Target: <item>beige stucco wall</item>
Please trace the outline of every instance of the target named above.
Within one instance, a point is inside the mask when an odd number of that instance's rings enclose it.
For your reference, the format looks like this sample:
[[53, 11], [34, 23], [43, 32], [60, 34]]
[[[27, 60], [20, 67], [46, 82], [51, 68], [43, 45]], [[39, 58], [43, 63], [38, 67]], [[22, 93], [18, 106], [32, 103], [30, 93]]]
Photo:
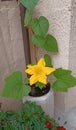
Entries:
[[[72, 11], [71, 16], [71, 29], [70, 36], [70, 40], [69, 47], [70, 45], [69, 54], [69, 67], [72, 71], [72, 73], [76, 78], [76, 0], [72, 0], [71, 7], [71, 13]], [[67, 110], [75, 106], [76, 106], [76, 87], [72, 88], [71, 88], [68, 93], [66, 97], [66, 108]]]
[[[71, 3], [71, 16], [70, 23], [71, 23], [70, 27], [70, 31], [69, 44], [69, 53], [68, 62], [69, 60], [68, 65], [68, 69], [72, 70], [72, 75], [76, 77], [76, 0], [72, 0]], [[76, 87], [72, 87], [74, 88], [69, 89], [68, 93], [64, 95], [64, 105], [59, 105], [61, 106], [60, 109], [61, 111], [62, 109], [64, 113], [66, 110], [66, 112], [71, 109], [71, 108], [76, 107]], [[58, 97], [56, 92], [55, 98], [56, 96], [56, 101], [58, 101]], [[63, 104], [61, 103], [62, 101], [62, 97], [61, 100], [60, 104]]]
[[[48, 53], [52, 56], [53, 60], [54, 67], [58, 68], [60, 67], [64, 67], [62, 68], [68, 69], [70, 68], [73, 72], [76, 77], [76, 71], [74, 71], [76, 68], [75, 64], [76, 62], [75, 58], [76, 50], [76, 43], [74, 44], [70, 42], [73, 40], [73, 37], [71, 41], [71, 38], [73, 34], [71, 33], [72, 29], [72, 27], [74, 30], [75, 24], [75, 20], [74, 23], [74, 27], [73, 27], [72, 26], [72, 18], [74, 14], [72, 14], [72, 7], [73, 5], [71, 0], [39, 0], [39, 2], [37, 6], [35, 12], [36, 10], [35, 15], [39, 16], [43, 15], [47, 17], [50, 23], [49, 33], [50, 33], [55, 36], [58, 42], [59, 48], [59, 52], [55, 54], [54, 53], [52, 54]], [[55, 108], [56, 108], [63, 112], [67, 111], [71, 108], [76, 105], [75, 98], [76, 95], [75, 90], [76, 88], [72, 88], [74, 89], [70, 89], [68, 93], [62, 93], [56, 92], [55, 95]], [[37, 60], [38, 59], [45, 53], [43, 50], [43, 49], [36, 49]], [[75, 27], [74, 34], [76, 29]], [[74, 43], [76, 41], [75, 39]], [[74, 0], [72, 1], [75, 2]], [[73, 4], [75, 5], [75, 3]], [[75, 10], [75, 6], [74, 7]], [[73, 64], [74, 62], [74, 66]], [[72, 92], [74, 93], [71, 93]]]
[[[57, 54], [53, 54], [53, 62], [55, 67], [61, 67], [68, 68], [69, 56], [69, 44], [70, 36], [70, 32], [71, 20], [70, 22], [71, 16], [71, 9], [70, 11], [71, 5], [71, 0], [61, 0], [63, 1], [59, 0], [43, 0], [45, 1], [39, 0], [39, 3], [37, 7], [36, 8], [36, 15], [41, 16], [39, 15], [43, 15], [47, 17], [50, 23], [49, 33], [50, 33], [55, 36], [58, 42], [59, 48], [59, 53]], [[39, 56], [39, 51], [38, 54]]]
[[1, 94], [4, 84], [4, 81], [5, 77], [11, 73], [12, 72], [16, 70], [20, 70], [20, 71], [24, 72], [25, 64], [24, 52], [23, 45], [22, 35], [20, 19], [20, 14], [19, 7], [16, 1], [8, 1], [4, 2], [1, 2], [0, 5], [0, 102], [2, 102], [2, 108], [5, 109], [16, 109], [14, 110], [20, 109], [21, 105], [21, 101], [19, 102], [14, 101], [16, 100], [3, 98], [2, 99]]

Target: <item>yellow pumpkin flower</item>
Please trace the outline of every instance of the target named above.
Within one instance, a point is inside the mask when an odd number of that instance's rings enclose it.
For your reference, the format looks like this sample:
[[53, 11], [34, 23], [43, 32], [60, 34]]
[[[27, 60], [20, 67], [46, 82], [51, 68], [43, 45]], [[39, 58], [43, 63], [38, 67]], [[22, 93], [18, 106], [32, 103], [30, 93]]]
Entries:
[[32, 66], [33, 65], [28, 65], [27, 67], [29, 68], [25, 70], [26, 73], [30, 75], [31, 75], [30, 80], [30, 85], [32, 85], [36, 83], [36, 82], [40, 82], [44, 84], [47, 84], [47, 75], [48, 75], [55, 71], [56, 69], [55, 68], [47, 67], [46, 66], [44, 58], [41, 58], [38, 62], [37, 64]]

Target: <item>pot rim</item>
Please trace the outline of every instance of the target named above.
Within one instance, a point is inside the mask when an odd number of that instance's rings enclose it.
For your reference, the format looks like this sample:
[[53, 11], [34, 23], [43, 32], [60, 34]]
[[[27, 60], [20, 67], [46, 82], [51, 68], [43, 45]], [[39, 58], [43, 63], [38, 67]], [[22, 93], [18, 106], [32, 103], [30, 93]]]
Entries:
[[53, 95], [53, 90], [51, 88], [50, 91], [47, 93], [43, 95], [38, 97], [28, 96], [23, 98], [23, 102], [28, 101], [42, 101], [40, 102], [47, 100], [47, 98], [51, 95]]

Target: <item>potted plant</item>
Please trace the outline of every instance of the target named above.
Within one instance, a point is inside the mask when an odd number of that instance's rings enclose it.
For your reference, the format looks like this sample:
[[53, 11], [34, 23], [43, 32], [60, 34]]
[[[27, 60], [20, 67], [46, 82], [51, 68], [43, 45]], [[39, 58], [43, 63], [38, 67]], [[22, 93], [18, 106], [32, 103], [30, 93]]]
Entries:
[[[71, 71], [72, 70], [68, 70], [61, 68], [54, 68], [52, 64], [51, 57], [47, 54], [46, 54], [42, 57], [41, 57], [37, 63], [33, 63], [29, 64], [25, 70], [25, 73], [29, 74], [27, 78], [23, 81], [22, 75], [23, 74], [19, 71], [14, 72], [7, 77], [5, 79], [5, 85], [2, 94], [3, 97], [9, 98], [15, 98], [16, 100], [20, 100], [25, 96], [31, 95], [29, 96], [41, 96], [46, 94], [50, 89], [50, 82], [51, 84], [51, 88], [55, 91], [63, 92], [67, 92], [69, 88], [70, 88], [76, 85], [76, 78], [72, 76]], [[25, 17], [24, 22], [25, 27], [31, 26], [30, 27], [33, 33], [32, 39], [32, 43], [37, 47], [45, 49], [47, 53], [50, 52], [58, 52], [58, 46], [57, 41], [54, 36], [53, 36], [50, 34], [48, 34], [49, 24], [49, 22], [46, 17], [42, 16], [41, 16], [38, 18], [33, 18], [32, 15], [35, 7], [38, 1], [39, 0], [19, 0], [22, 5], [26, 8], [26, 13]], [[24, 109], [20, 111], [19, 112], [21, 113], [13, 113], [11, 114], [14, 121], [15, 120], [18, 115], [16, 114], [19, 114], [20, 117], [17, 118], [19, 120], [20, 118], [20, 122], [16, 122], [16, 123], [20, 123], [19, 126], [23, 124], [26, 126], [25, 130], [29, 130], [36, 129], [41, 126], [43, 127], [39, 129], [49, 130], [47, 129], [56, 130], [66, 130], [63, 126], [59, 126], [54, 122], [55, 127], [51, 126], [51, 119], [50, 119], [46, 116], [43, 113], [42, 118], [39, 116], [37, 117], [37, 112], [33, 113], [33, 117], [34, 116], [31, 121], [32, 121], [38, 124], [32, 124], [35, 125], [34, 128], [29, 128], [30, 127], [31, 127], [29, 123], [29, 127], [26, 124], [28, 124], [29, 120], [25, 120], [27, 116], [28, 113], [29, 115], [31, 110], [27, 109], [24, 110], [28, 112], [25, 113], [26, 116], [24, 120], [23, 117], [22, 117]], [[52, 82], [52, 84], [48, 76], [49, 75], [52, 73], [55, 78], [54, 82]], [[0, 121], [1, 124], [6, 121], [6, 116], [3, 116]], [[37, 123], [43, 123], [43, 121], [45, 125], [39, 124]], [[10, 120], [8, 121], [9, 118], [7, 118], [8, 123]], [[53, 121], [55, 120], [52, 120], [52, 124], [53, 126]], [[3, 114], [8, 113], [6, 112]], [[32, 107], [31, 105], [30, 109]], [[32, 118], [28, 119], [30, 120]], [[35, 119], [36, 117], [36, 120], [33, 119]], [[5, 114], [7, 115], [9, 114]], [[23, 129], [24, 130], [24, 126]], [[20, 129], [22, 129], [21, 127]]]
[[[37, 63], [32, 63], [29, 65], [27, 65], [25, 72], [31, 76], [27, 78], [26, 78], [24, 82], [22, 78], [22, 73], [19, 71], [13, 72], [10, 76], [6, 77], [5, 82], [5, 86], [3, 90], [2, 95], [5, 97], [11, 97], [17, 99], [15, 100], [19, 100], [23, 98], [23, 97], [28, 95], [28, 94], [32, 96], [41, 96], [43, 93], [43, 95], [49, 91], [50, 89], [49, 81], [50, 83], [51, 81], [46, 77], [52, 73], [55, 78], [55, 80], [51, 85], [52, 89], [55, 91], [63, 92], [67, 92], [69, 90], [67, 89], [76, 85], [76, 78], [71, 75], [71, 70], [67, 70], [62, 68], [54, 68], [51, 61], [51, 57], [47, 54], [46, 53], [43, 57], [41, 57]], [[33, 14], [34, 9], [38, 2], [38, 0], [19, 0], [19, 1], [26, 9], [26, 13], [24, 21], [24, 26], [27, 27], [31, 26], [30, 27], [33, 33], [33, 35], [31, 39], [33, 44], [38, 47], [40, 48], [40, 47], [46, 50], [47, 53], [50, 52], [58, 52], [58, 46], [57, 41], [54, 36], [53, 36], [50, 34], [48, 34], [49, 24], [49, 22], [47, 18], [43, 16], [41, 16], [38, 18], [33, 18], [32, 14]]]
[[0, 130], [18, 130], [16, 129], [21, 130], [66, 130], [63, 126], [59, 126], [57, 122], [52, 118], [51, 118], [47, 115], [46, 114], [41, 107], [41, 106], [38, 105], [34, 102], [28, 102], [28, 101], [24, 103], [22, 109], [16, 112], [12, 111], [8, 110], [10, 111], [2, 111], [1, 109], [0, 114]]

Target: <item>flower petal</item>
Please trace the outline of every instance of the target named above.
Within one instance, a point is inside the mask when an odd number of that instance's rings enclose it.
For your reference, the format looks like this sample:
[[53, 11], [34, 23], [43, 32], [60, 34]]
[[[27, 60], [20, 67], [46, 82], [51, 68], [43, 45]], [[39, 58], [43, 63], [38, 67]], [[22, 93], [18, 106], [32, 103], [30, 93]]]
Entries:
[[30, 77], [30, 85], [31, 85], [35, 84], [38, 80], [37, 76], [33, 75]]
[[29, 67], [24, 71], [27, 73], [33, 76], [30, 77], [30, 85], [32, 85], [39, 81], [40, 82], [44, 84], [47, 84], [47, 75], [48, 75], [55, 71], [55, 68], [47, 67], [45, 66], [45, 62], [44, 58], [41, 58], [36, 65], [30, 65], [26, 66]]
[[37, 65], [44, 66], [45, 66], [45, 62], [44, 58], [42, 58], [38, 61]]
[[39, 75], [38, 81], [44, 84], [47, 84], [47, 77], [45, 75], [41, 75], [40, 77]]
[[29, 65], [28, 64], [28, 69], [25, 69], [25, 71], [26, 73], [31, 75], [34, 74], [35, 68], [36, 65], [33, 66]]
[[33, 70], [31, 69], [27, 69], [24, 71], [28, 74], [32, 75], [33, 74]]
[[44, 68], [44, 72], [47, 76], [48, 75], [55, 71], [56, 69], [55, 68], [45, 67]]

